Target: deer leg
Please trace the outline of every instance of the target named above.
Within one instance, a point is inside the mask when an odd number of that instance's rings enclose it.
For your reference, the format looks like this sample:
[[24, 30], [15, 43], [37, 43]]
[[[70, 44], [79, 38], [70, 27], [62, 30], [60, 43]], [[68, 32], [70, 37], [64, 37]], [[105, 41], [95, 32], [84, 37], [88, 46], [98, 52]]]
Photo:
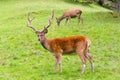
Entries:
[[80, 55], [80, 57], [82, 61], [82, 69], [81, 73], [83, 74], [85, 69], [86, 64], [86, 60], [84, 56]]
[[81, 19], [82, 23], [83, 25], [83, 19], [84, 18], [80, 17], [80, 15], [78, 15], [78, 24], [79, 24]]
[[91, 65], [92, 72], [94, 72], [94, 66], [93, 62], [92, 57], [89, 53], [85, 53], [85, 56], [89, 61]]
[[69, 23], [71, 23], [71, 17], [68, 17]]
[[67, 24], [68, 20], [68, 18], [66, 18], [66, 20], [65, 24]]
[[78, 15], [78, 25], [80, 22], [80, 15]]
[[82, 61], [82, 69], [81, 73], [83, 74], [85, 69], [86, 63], [86, 59], [84, 55], [84, 52], [82, 51], [81, 50], [78, 54]]
[[59, 64], [60, 72], [61, 74], [62, 72], [62, 55], [58, 55], [60, 56], [56, 56], [56, 61], [55, 66], [55, 70], [56, 72], [58, 66]]

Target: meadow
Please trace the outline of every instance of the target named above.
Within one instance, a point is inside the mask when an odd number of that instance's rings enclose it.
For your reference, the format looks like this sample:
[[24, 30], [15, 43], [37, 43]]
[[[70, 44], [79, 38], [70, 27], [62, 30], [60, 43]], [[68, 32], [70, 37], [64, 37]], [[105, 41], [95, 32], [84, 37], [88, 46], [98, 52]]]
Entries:
[[[119, 80], [120, 76], [120, 53], [119, 55], [120, 49], [120, 17], [116, 17], [116, 14], [111, 15], [112, 10], [109, 10], [100, 6], [96, 4], [89, 4], [89, 5], [68, 1], [70, 0], [4, 0], [0, 0], [0, 80]], [[42, 47], [40, 43], [37, 39], [36, 35], [31, 29], [27, 27], [27, 20], [26, 15], [29, 11], [30, 12], [32, 17], [36, 17], [33, 23], [34, 27], [40, 30], [41, 30], [45, 27], [44, 26], [48, 24], [48, 20], [51, 15], [51, 14], [52, 9], [55, 13], [54, 21], [50, 28], [49, 26], [48, 32], [46, 36], [49, 38], [65, 37], [77, 35], [82, 35], [86, 36], [90, 38], [92, 42], [90, 53], [92, 54], [94, 62], [95, 70], [94, 74], [91, 70], [89, 62], [88, 61], [85, 69], [85, 73], [83, 74], [80, 73], [82, 65], [81, 66], [81, 61], [77, 55], [67, 55], [63, 56], [62, 62], [63, 64], [63, 73], [55, 72], [54, 71], [54, 67], [55, 59], [53, 55]], [[65, 25], [65, 20], [62, 21], [60, 26], [57, 26], [55, 17], [59, 17], [64, 11], [69, 9], [73, 9], [75, 8], [80, 8], [83, 12], [82, 16], [84, 20], [84, 23], [77, 24], [77, 19], [73, 19], [70, 21], [72, 22]]]

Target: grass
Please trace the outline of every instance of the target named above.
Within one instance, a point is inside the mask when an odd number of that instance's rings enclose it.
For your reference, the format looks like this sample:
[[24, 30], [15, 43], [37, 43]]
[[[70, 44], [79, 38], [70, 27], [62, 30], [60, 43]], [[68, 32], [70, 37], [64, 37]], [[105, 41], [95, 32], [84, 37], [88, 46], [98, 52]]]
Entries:
[[[120, 67], [119, 69], [120, 64], [119, 59], [120, 61], [120, 56], [119, 51], [120, 53], [119, 45], [120, 47], [120, 37], [119, 39], [120, 33], [120, 18], [114, 18], [110, 13], [111, 11], [109, 10], [94, 4], [92, 4], [89, 6], [76, 3], [73, 3], [67, 0], [30, 0], [32, 1], [26, 0], [5, 0], [7, 1], [1, 0], [0, 3], [0, 8], [1, 6], [0, 13], [0, 47], [0, 80], [119, 80], [120, 76], [119, 74], [120, 72]], [[37, 40], [37, 37], [32, 30], [26, 27], [27, 22], [26, 17], [26, 13], [31, 12], [31, 16], [35, 17], [33, 24], [37, 29], [42, 30], [45, 25], [47, 25], [48, 21], [48, 17], [50, 16], [52, 10], [55, 10], [55, 17], [56, 17], [60, 16], [63, 12], [65, 10], [73, 8], [81, 8], [83, 11], [82, 17], [84, 18], [84, 24], [77, 24], [77, 19], [72, 19], [70, 24], [64, 25], [64, 21], [62, 21], [61, 26], [57, 26], [55, 19], [47, 34], [48, 38], [64, 37], [76, 35], [83, 35], [87, 36], [91, 39], [92, 43], [91, 49], [91, 53], [93, 56], [95, 67], [95, 72], [91, 73], [89, 61], [87, 64], [84, 74], [80, 74], [81, 66], [81, 61], [77, 55], [71, 55], [63, 56], [63, 73], [61, 74], [58, 72], [54, 73], [54, 64], [55, 60], [54, 56], [52, 56], [50, 52], [46, 51], [40, 44]]]

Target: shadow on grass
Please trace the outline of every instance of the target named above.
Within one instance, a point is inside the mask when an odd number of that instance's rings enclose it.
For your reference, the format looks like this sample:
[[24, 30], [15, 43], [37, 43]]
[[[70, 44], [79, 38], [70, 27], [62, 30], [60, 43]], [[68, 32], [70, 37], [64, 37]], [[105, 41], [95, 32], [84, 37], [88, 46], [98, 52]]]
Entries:
[[[81, 74], [80, 70], [81, 70], [80, 68], [79, 70], [71, 71], [72, 70], [68, 71], [69, 70], [65, 71], [65, 69], [62, 73], [56, 72], [48, 72], [48, 75], [47, 76], [51, 78], [53, 77], [57, 77], [58, 79], [67, 80], [71, 80], [76, 79], [74, 80], [78, 79], [83, 80], [86, 76], [87, 75], [88, 76], [93, 76], [95, 73], [92, 73], [89, 69], [87, 72], [87, 68], [84, 74]], [[94, 77], [90, 77], [92, 78], [90, 80], [93, 78]], [[86, 79], [87, 79], [87, 78], [86, 77]]]
[[83, 2], [77, 1], [67, 0], [63, 0], [64, 2], [76, 5], [80, 5], [88, 7], [93, 7], [89, 4], [92, 4], [92, 2]]

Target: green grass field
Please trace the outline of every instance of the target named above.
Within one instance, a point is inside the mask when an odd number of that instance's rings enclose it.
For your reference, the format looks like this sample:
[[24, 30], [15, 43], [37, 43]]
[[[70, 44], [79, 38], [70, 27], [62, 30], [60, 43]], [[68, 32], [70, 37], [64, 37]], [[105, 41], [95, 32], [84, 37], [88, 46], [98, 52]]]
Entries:
[[[68, 0], [4, 0], [0, 0], [0, 80], [119, 80], [120, 76], [120, 53], [119, 55], [120, 49], [120, 17], [116, 18], [114, 18], [114, 16], [110, 14], [111, 11], [109, 10], [94, 4], [86, 5], [78, 4], [80, 3], [71, 2]], [[83, 74], [80, 73], [82, 65], [81, 66], [81, 61], [77, 55], [69, 55], [63, 56], [62, 62], [63, 64], [63, 72], [62, 74], [58, 72], [54, 72], [54, 67], [55, 59], [53, 55], [42, 47], [38, 41], [36, 35], [30, 28], [26, 27], [27, 23], [26, 14], [31, 11], [31, 16], [35, 17], [33, 24], [37, 29], [41, 30], [45, 27], [44, 26], [48, 24], [48, 20], [51, 15], [51, 11], [54, 10], [55, 12], [55, 17], [60, 17], [59, 16], [63, 13], [63, 11], [70, 9], [74, 9], [72, 8], [79, 8], [83, 10], [83, 12], [82, 16], [84, 19], [84, 24], [77, 24], [77, 19], [72, 19], [70, 24], [65, 25], [65, 20], [61, 21], [61, 26], [57, 26], [55, 18], [52, 25], [49, 29], [47, 36], [49, 38], [66, 37], [76, 35], [82, 35], [86, 36], [90, 38], [92, 42], [91, 51], [90, 51], [93, 57], [95, 68], [95, 73], [91, 72], [91, 70], [89, 62], [88, 61], [85, 69], [85, 73]]]

